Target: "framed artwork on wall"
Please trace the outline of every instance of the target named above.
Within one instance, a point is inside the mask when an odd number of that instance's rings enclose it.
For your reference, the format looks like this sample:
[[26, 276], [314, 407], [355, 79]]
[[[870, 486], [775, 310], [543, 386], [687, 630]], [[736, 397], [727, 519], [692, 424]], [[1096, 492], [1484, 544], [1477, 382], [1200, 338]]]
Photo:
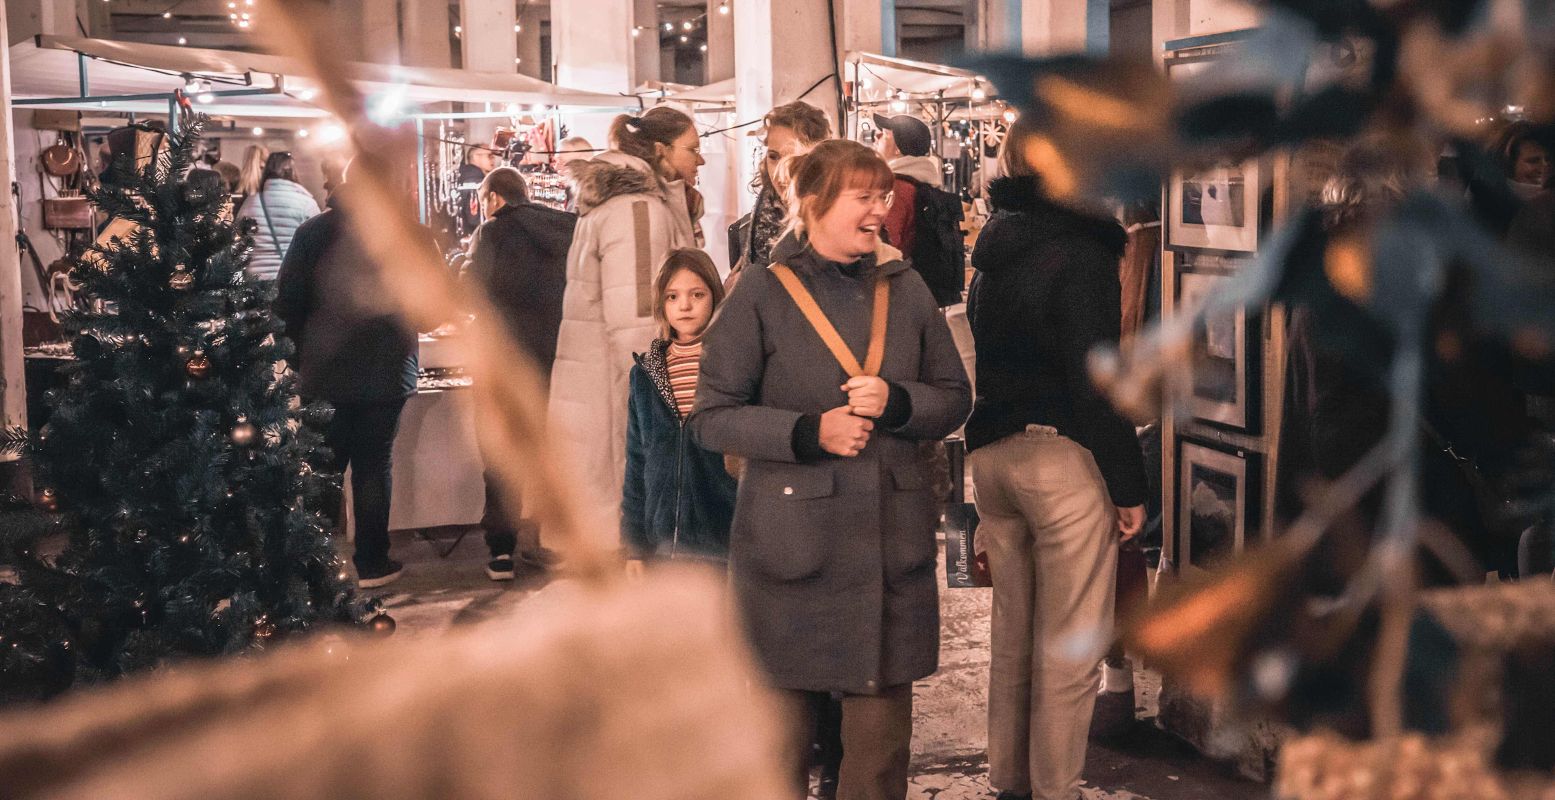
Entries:
[[1178, 566], [1203, 570], [1212, 569], [1242, 552], [1247, 544], [1249, 532], [1257, 530], [1260, 499], [1261, 464], [1258, 454], [1237, 450], [1231, 451], [1184, 438], [1180, 442], [1178, 455], [1176, 557]]
[[[1260, 408], [1261, 353], [1256, 318], [1250, 319], [1245, 309], [1212, 315], [1195, 329], [1192, 341], [1192, 356], [1180, 380], [1180, 393], [1193, 417], [1202, 421], [1256, 434], [1261, 419]], [[1183, 259], [1178, 270], [1177, 309], [1186, 311], [1200, 307], [1229, 276], [1226, 272], [1202, 271], [1192, 259]]]
[[1197, 172], [1175, 172], [1169, 181], [1166, 200], [1165, 243], [1168, 248], [1251, 254], [1259, 247], [1260, 211], [1265, 181], [1263, 167], [1257, 158], [1239, 163], [1225, 162]]

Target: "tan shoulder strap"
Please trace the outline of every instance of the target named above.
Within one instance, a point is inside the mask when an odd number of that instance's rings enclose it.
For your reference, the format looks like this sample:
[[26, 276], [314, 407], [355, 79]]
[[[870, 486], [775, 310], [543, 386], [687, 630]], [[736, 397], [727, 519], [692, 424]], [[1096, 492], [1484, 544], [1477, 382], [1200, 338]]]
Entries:
[[795, 273], [785, 265], [775, 264], [769, 267], [835, 358], [850, 377], [867, 376], [878, 376], [883, 362], [889, 307], [889, 281], [883, 274], [876, 281], [869, 342], [865, 363], [861, 366], [853, 353]]

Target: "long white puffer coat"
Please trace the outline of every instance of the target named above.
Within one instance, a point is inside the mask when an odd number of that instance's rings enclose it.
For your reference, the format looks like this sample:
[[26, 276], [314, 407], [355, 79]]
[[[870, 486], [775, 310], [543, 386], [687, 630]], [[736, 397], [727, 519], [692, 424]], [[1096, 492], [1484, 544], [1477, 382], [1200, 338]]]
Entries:
[[267, 280], [275, 279], [296, 230], [304, 221], [320, 213], [320, 208], [312, 194], [300, 184], [285, 179], [273, 178], [265, 183], [262, 189], [246, 199], [237, 214], [239, 219], [248, 218], [255, 220], [257, 227], [253, 235], [254, 247], [247, 270], [251, 278]]
[[548, 415], [553, 442], [575, 468], [575, 478], [585, 490], [589, 528], [613, 539], [617, 534], [625, 466], [629, 376], [634, 353], [646, 351], [657, 333], [653, 315], [653, 284], [669, 250], [696, 246], [682, 181], [666, 182], [643, 160], [612, 150], [588, 161], [573, 162], [569, 169], [576, 188], [579, 219], [569, 253], [562, 319], [551, 381]]

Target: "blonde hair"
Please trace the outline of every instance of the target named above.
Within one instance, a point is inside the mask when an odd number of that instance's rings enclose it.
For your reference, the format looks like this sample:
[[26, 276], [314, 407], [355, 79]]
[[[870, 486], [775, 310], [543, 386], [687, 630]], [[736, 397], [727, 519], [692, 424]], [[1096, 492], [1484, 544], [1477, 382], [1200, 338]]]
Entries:
[[680, 271], [690, 271], [707, 285], [711, 299], [711, 311], [715, 312], [724, 298], [724, 289], [716, 267], [709, 256], [701, 250], [693, 248], [682, 248], [671, 251], [667, 256], [655, 281], [653, 317], [659, 328], [660, 338], [674, 339], [674, 332], [665, 311], [665, 297], [670, 283]]
[[237, 194], [246, 195], [257, 193], [262, 185], [265, 172], [265, 167], [269, 154], [268, 149], [258, 144], [252, 144], [246, 149], [237, 186]]

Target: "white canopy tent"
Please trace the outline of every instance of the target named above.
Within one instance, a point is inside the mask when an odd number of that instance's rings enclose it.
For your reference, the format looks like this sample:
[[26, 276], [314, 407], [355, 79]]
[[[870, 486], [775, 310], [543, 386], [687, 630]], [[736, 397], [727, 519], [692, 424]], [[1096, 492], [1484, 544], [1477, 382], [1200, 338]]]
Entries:
[[[82, 38], [43, 36], [10, 48], [13, 104], [82, 111], [110, 110], [140, 114], [167, 114], [172, 93], [194, 78], [209, 81], [211, 102], [197, 104], [199, 110], [214, 116], [302, 119], [328, 117], [328, 112], [311, 104], [315, 84], [292, 59], [273, 55]], [[355, 84], [368, 97], [394, 97], [412, 117], [450, 116], [416, 111], [416, 107], [449, 102], [486, 104], [489, 110], [472, 114], [504, 115], [508, 106], [549, 106], [558, 110], [604, 110], [636, 106], [635, 101], [618, 96], [556, 87], [525, 75], [355, 63], [347, 67]]]

